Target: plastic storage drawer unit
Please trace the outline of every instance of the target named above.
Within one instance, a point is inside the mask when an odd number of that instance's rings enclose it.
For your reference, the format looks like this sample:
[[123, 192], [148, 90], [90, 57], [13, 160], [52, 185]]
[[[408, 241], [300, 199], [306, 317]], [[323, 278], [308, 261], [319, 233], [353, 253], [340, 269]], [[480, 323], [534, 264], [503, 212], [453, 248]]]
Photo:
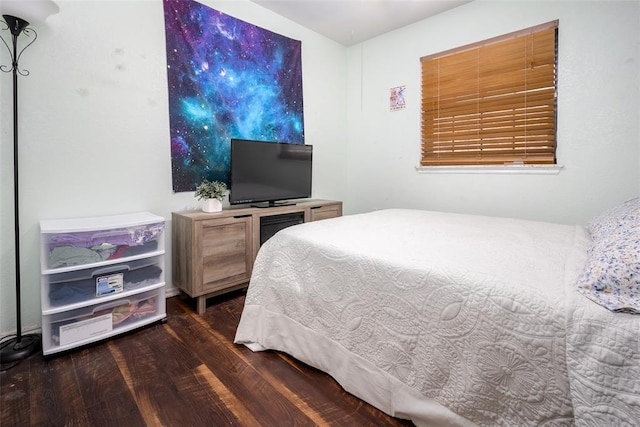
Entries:
[[107, 338], [166, 318], [164, 263], [164, 218], [147, 212], [120, 215], [41, 221], [41, 293], [43, 348], [44, 356]]

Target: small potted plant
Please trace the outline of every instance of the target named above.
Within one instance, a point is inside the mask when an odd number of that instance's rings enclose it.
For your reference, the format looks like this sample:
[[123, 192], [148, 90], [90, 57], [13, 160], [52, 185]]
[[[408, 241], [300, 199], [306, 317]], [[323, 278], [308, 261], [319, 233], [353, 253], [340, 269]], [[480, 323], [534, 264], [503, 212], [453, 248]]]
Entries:
[[210, 181], [205, 179], [195, 188], [195, 195], [198, 199], [204, 201], [202, 209], [205, 212], [218, 212], [222, 210], [222, 201], [228, 188], [224, 182], [216, 181]]

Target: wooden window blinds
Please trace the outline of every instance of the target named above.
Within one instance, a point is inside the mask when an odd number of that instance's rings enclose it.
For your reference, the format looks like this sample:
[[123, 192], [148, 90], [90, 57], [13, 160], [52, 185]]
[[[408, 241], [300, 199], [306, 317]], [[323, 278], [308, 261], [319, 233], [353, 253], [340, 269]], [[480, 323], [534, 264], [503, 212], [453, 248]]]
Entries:
[[555, 164], [556, 134], [557, 31], [558, 20], [541, 25], [422, 58], [422, 166], [529, 164]]

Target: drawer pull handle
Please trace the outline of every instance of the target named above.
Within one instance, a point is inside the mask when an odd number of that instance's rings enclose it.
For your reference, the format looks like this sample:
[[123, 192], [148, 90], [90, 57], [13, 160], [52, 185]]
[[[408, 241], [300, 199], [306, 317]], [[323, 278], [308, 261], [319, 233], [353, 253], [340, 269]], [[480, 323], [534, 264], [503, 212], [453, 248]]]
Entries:
[[93, 313], [117, 307], [123, 305], [131, 305], [131, 301], [129, 300], [117, 300], [115, 301], [97, 306], [93, 309]]
[[129, 265], [114, 265], [116, 266], [111, 266], [96, 270], [92, 272], [92, 277], [116, 272], [125, 271], [129, 271], [130, 269]]

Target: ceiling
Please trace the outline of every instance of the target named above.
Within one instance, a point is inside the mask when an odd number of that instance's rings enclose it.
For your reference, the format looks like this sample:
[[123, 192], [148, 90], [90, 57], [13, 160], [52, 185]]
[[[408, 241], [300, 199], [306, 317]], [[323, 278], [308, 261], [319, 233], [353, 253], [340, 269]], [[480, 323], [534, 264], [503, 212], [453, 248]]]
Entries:
[[276, 13], [348, 47], [385, 33], [419, 21], [469, 2], [473, 0], [250, 0]]

